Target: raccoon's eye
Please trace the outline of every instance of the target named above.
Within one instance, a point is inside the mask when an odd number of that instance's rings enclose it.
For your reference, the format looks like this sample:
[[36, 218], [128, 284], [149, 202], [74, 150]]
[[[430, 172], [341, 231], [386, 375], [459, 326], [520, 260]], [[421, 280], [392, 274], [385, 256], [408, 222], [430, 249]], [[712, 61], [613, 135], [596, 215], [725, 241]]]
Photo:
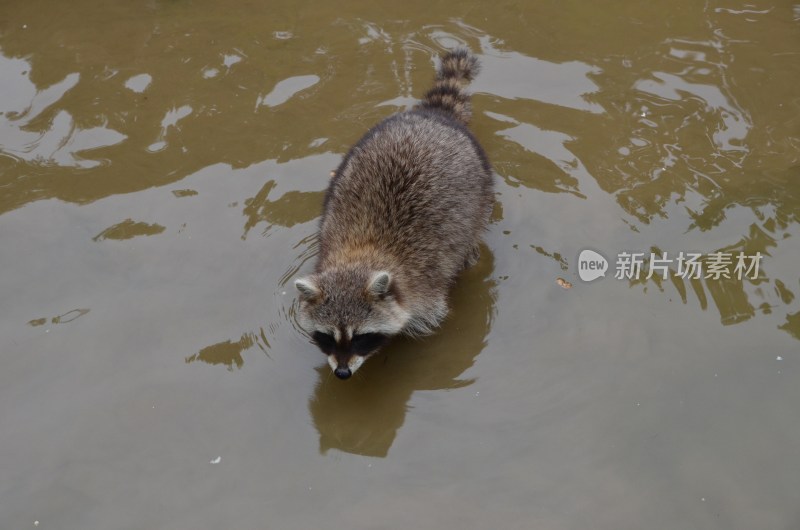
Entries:
[[312, 337], [314, 341], [322, 350], [327, 351], [333, 350], [336, 346], [335, 338], [332, 335], [317, 331], [313, 333]]
[[388, 337], [379, 333], [366, 333], [364, 334], [357, 334], [352, 337], [351, 344], [352, 348], [355, 352], [368, 353], [382, 346], [388, 339]]

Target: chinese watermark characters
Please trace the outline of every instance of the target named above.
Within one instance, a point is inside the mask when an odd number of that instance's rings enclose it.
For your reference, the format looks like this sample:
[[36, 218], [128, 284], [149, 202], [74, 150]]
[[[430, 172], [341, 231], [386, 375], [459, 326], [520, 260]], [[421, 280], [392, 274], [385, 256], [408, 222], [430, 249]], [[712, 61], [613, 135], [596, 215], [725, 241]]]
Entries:
[[[649, 279], [655, 276], [663, 280], [667, 279], [671, 276], [687, 279], [708, 279], [712, 280], [729, 279], [757, 279], [762, 255], [759, 251], [752, 255], [747, 255], [743, 252], [735, 254], [718, 251], [704, 256], [700, 253], [680, 252], [674, 257], [670, 257], [667, 251], [661, 254], [651, 253], [635, 253], [622, 252], [617, 255], [615, 274], [615, 279], [639, 280], [644, 273], [644, 279]], [[644, 271], [646, 263], [650, 264], [645, 275]]]

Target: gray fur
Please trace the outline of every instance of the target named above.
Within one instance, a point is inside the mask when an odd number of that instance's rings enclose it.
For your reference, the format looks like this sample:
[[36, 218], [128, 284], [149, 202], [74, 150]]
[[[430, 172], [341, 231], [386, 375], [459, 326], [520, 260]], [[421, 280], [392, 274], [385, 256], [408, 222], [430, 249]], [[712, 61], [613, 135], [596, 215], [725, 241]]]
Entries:
[[425, 93], [418, 108], [434, 108], [446, 111], [458, 121], [464, 125], [468, 125], [472, 115], [470, 96], [463, 89], [465, 85], [469, 83], [480, 70], [477, 58], [465, 49], [458, 49], [443, 56], [433, 87]]
[[[469, 98], [459, 87], [477, 71], [477, 59], [462, 49], [443, 56], [436, 83], [418, 108], [391, 116], [370, 130], [346, 155], [327, 190], [319, 235], [320, 251], [314, 274], [295, 283], [300, 291], [300, 324], [307, 330], [345, 336], [348, 329], [355, 335], [367, 333], [422, 335], [433, 332], [447, 314], [447, 294], [461, 271], [479, 259], [478, 247], [493, 205], [493, 173], [482, 149], [464, 124], [468, 118]], [[353, 355], [345, 339], [335, 348], [339, 366], [345, 365]], [[444, 97], [429, 97], [433, 93]]]

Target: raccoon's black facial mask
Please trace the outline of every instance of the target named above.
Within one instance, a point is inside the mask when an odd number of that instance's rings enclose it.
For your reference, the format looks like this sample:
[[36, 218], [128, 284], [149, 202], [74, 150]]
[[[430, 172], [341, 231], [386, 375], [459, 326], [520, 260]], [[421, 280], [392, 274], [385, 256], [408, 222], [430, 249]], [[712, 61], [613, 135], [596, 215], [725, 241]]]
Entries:
[[313, 340], [322, 351], [327, 354], [332, 354], [336, 348], [336, 343], [335, 339], [332, 335], [317, 331], [312, 334]]
[[389, 339], [385, 334], [375, 333], [355, 334], [349, 342], [349, 344], [338, 344], [332, 335], [318, 331], [315, 331], [312, 336], [314, 343], [326, 354], [330, 355], [340, 350], [357, 355], [366, 356], [383, 346]]
[[385, 344], [388, 340], [388, 336], [378, 333], [367, 333], [363, 334], [354, 334], [351, 343], [351, 351], [355, 354], [364, 356], [374, 352], [376, 350]]

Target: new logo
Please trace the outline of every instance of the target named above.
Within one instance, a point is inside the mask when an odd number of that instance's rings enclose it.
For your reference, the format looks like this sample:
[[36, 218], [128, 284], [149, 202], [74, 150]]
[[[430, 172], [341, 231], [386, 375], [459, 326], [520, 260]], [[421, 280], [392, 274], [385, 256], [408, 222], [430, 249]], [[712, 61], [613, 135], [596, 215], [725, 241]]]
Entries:
[[593, 281], [600, 277], [605, 277], [605, 274], [608, 269], [608, 262], [604, 256], [592, 250], [586, 249], [580, 252], [578, 260], [578, 274], [581, 280], [588, 282]]

